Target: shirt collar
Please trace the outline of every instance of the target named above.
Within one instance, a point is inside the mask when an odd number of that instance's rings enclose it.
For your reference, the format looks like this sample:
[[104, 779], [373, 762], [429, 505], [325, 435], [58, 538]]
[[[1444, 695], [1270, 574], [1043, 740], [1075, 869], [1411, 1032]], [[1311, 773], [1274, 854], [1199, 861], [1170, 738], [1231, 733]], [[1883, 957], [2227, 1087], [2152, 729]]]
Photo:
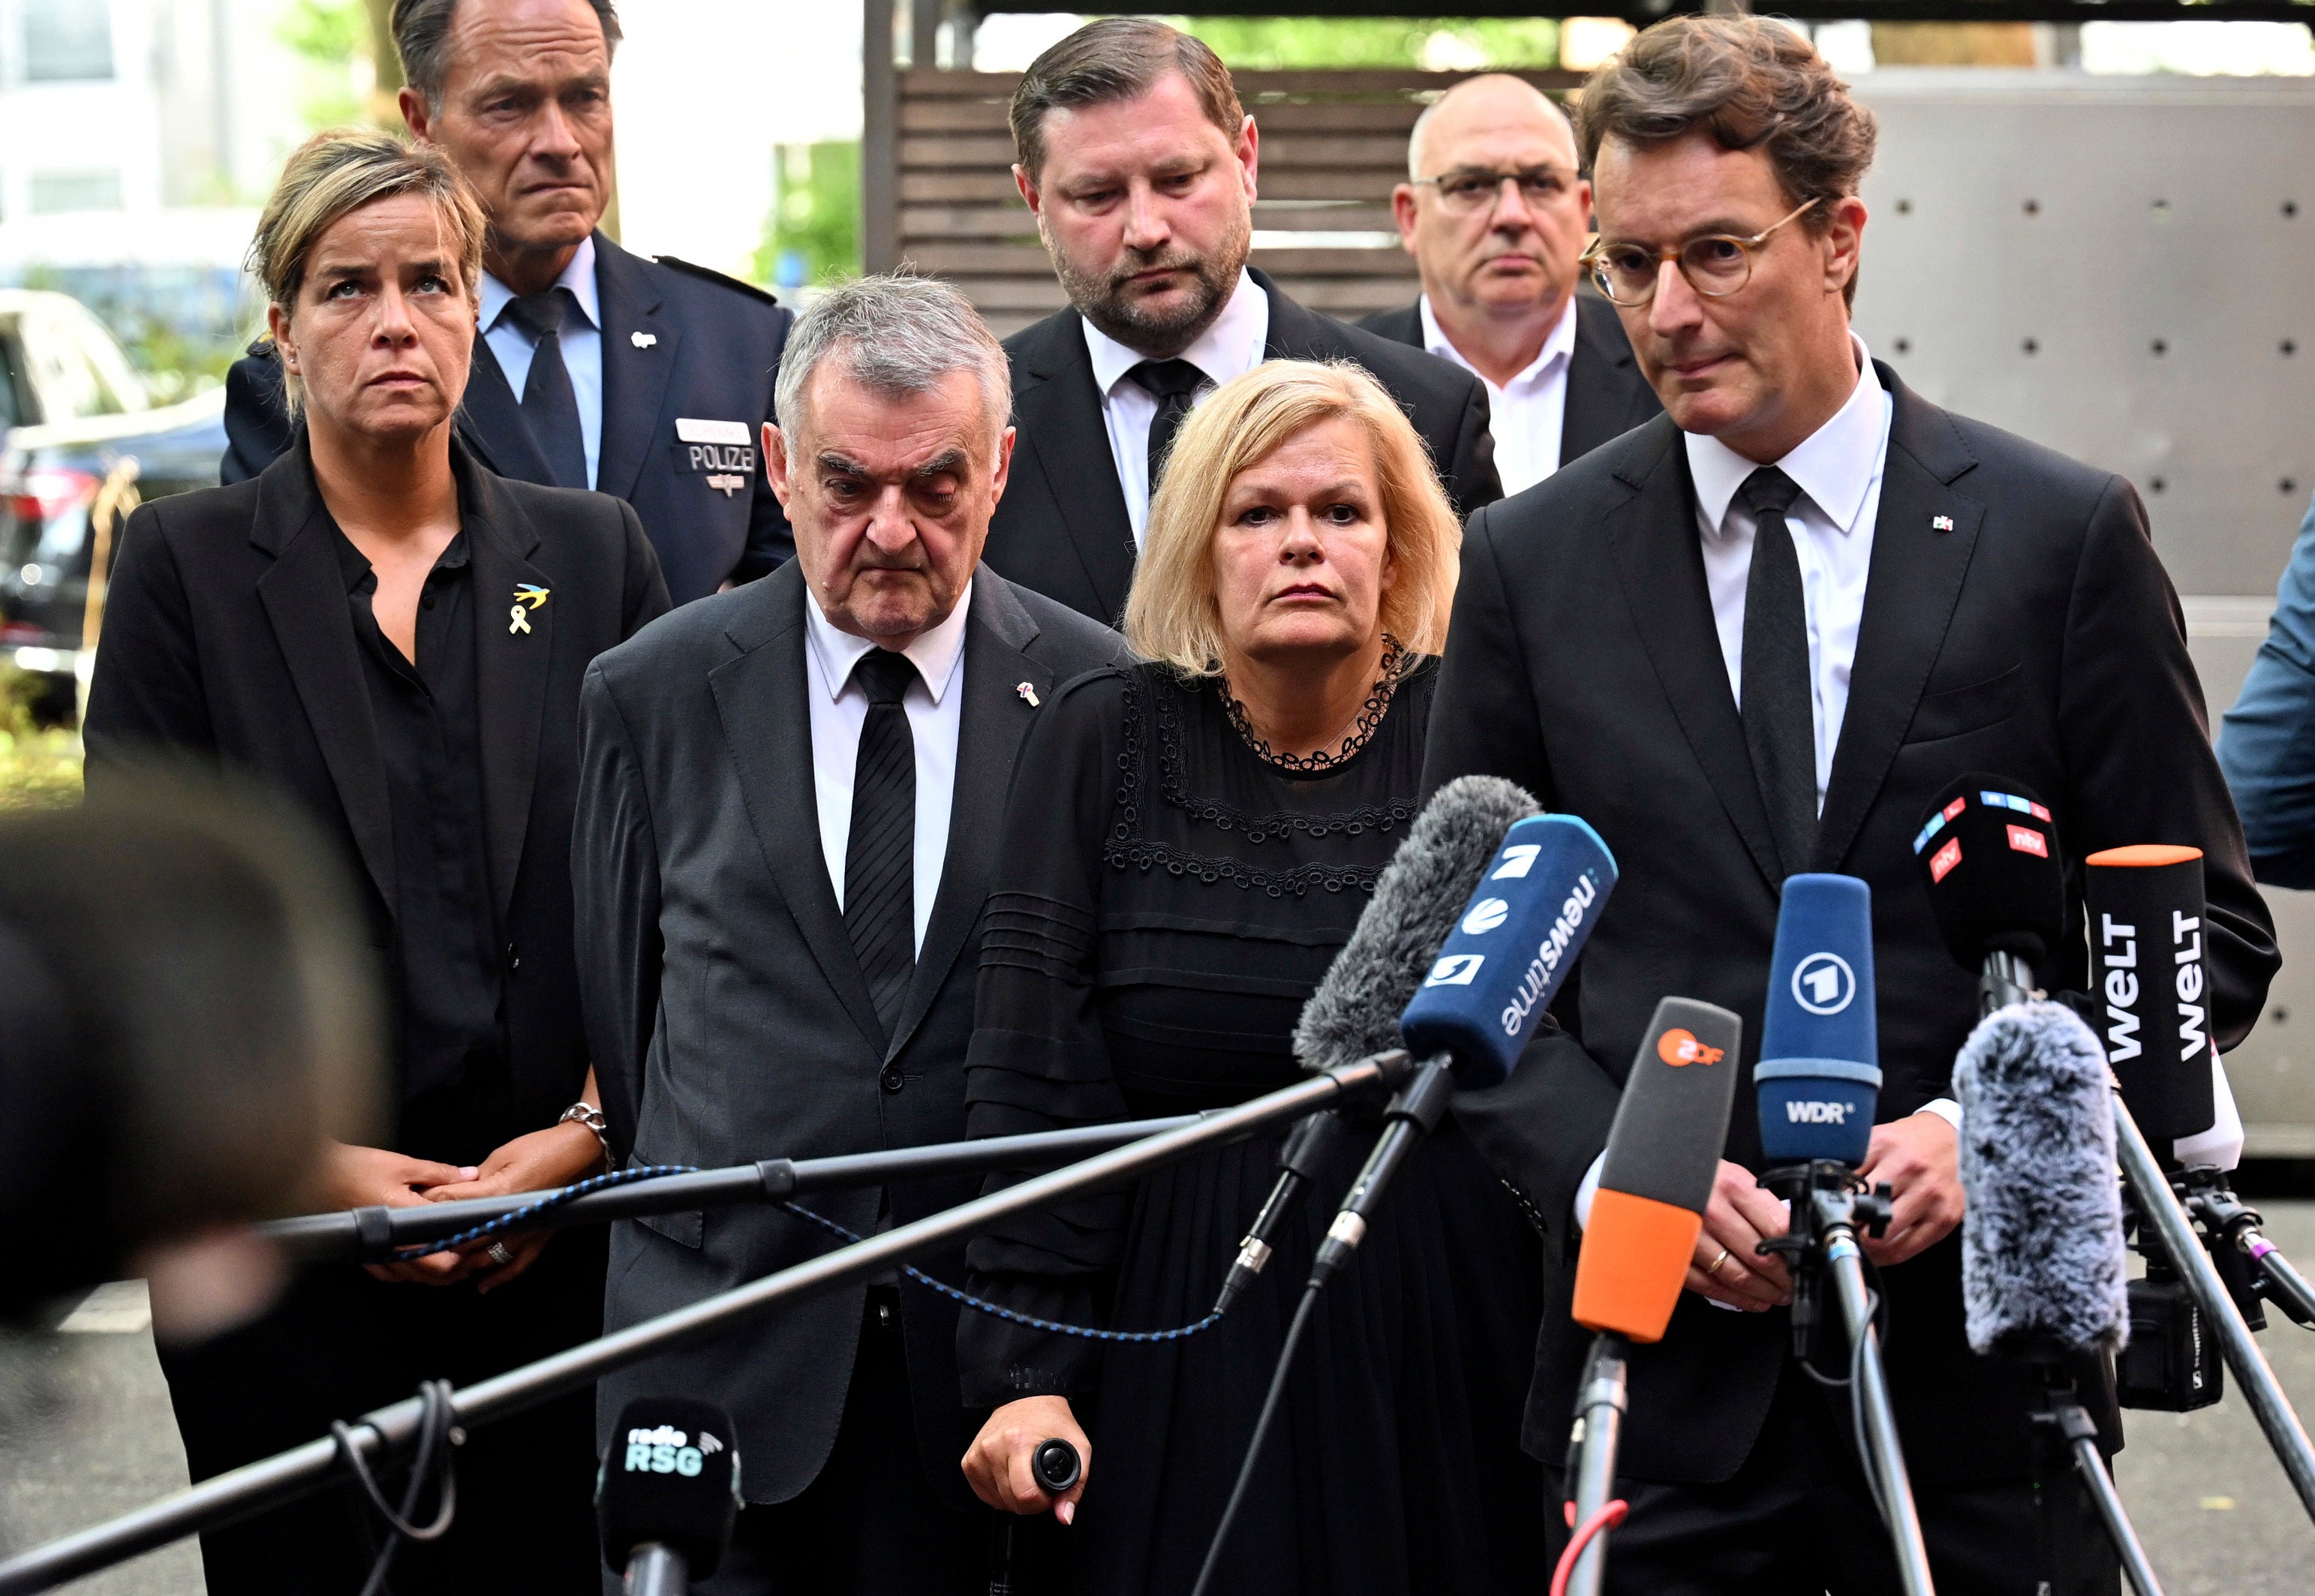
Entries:
[[[602, 326], [595, 270], [596, 247], [591, 235], [581, 242], [554, 284], [569, 289], [590, 326], [599, 330]], [[508, 305], [516, 297], [513, 290], [488, 271], [482, 273], [479, 294], [479, 325], [485, 333], [494, 329]]]
[[[957, 673], [971, 599], [972, 583], [970, 578], [948, 617], [921, 634], [900, 652], [914, 664], [935, 705], [940, 704]], [[838, 630], [828, 620], [816, 598], [808, 593], [804, 606], [808, 643], [831, 701], [840, 697], [849, 682], [852, 669], [874, 644], [871, 641]]]
[[[1851, 332], [1850, 341], [1859, 368], [1856, 385], [1844, 405], [1813, 434], [1775, 464], [1845, 536], [1856, 528], [1885, 447], [1890, 408], [1863, 340]], [[1711, 436], [1686, 432], [1683, 437], [1699, 503], [1716, 535], [1722, 528], [1735, 492], [1759, 466]]]
[[[1571, 294], [1558, 320], [1548, 333], [1534, 361], [1497, 391], [1507, 393], [1537, 383], [1551, 372], [1556, 363], [1571, 360], [1574, 347], [1577, 322], [1574, 297]], [[1418, 312], [1426, 351], [1437, 357], [1446, 359], [1486, 380], [1450, 341], [1436, 318], [1426, 293], [1419, 298]]]
[[[1214, 323], [1177, 357], [1196, 366], [1219, 386], [1262, 363], [1269, 326], [1268, 297], [1242, 268], [1238, 284]], [[1149, 357], [1111, 339], [1080, 316], [1091, 359], [1096, 388], [1106, 399], [1131, 369]]]

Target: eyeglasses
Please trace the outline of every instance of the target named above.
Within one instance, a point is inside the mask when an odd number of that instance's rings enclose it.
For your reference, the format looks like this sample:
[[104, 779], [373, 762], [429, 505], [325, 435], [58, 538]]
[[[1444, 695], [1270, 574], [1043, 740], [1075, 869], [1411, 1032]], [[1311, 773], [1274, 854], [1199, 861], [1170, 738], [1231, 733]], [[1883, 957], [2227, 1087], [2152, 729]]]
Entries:
[[1656, 293], [1663, 262], [1674, 261], [1691, 288], [1700, 296], [1720, 297], [1735, 294], [1748, 284], [1754, 255], [1774, 234], [1817, 204], [1814, 198], [1751, 238], [1720, 235], [1699, 235], [1674, 248], [1653, 248], [1635, 244], [1607, 244], [1596, 238], [1579, 262], [1591, 270], [1602, 294], [1618, 306], [1635, 307], [1647, 304]]
[[1563, 169], [1547, 165], [1511, 171], [1468, 167], [1456, 169], [1442, 174], [1410, 180], [1416, 185], [1435, 187], [1444, 206], [1450, 210], [1470, 215], [1491, 210], [1500, 202], [1503, 183], [1516, 183], [1522, 200], [1532, 208], [1556, 204], [1573, 191], [1573, 174]]

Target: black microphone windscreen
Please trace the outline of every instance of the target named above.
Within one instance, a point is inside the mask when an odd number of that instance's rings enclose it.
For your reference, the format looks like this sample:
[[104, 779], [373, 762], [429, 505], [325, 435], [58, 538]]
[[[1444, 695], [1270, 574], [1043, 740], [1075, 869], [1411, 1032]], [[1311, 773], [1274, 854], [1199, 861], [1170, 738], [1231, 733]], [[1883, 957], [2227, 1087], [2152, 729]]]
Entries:
[[2037, 969], [2062, 941], [2064, 912], [2062, 863], [2051, 812], [2031, 792], [2010, 777], [1973, 772], [1955, 779], [1934, 803], [1912, 843], [1941, 935], [1957, 962], [1976, 974], [1989, 952], [2013, 953]]
[[2097, 1024], [2122, 1094], [2142, 1131], [2158, 1148], [2211, 1129], [2217, 1118], [2213, 1075], [2215, 1060], [2204, 961], [2205, 889], [2202, 852], [2189, 846], [2141, 845], [2097, 851], [2085, 859], [2084, 883], [2094, 1002], [2102, 1014]]
[[624, 1574], [635, 1547], [655, 1542], [680, 1554], [693, 1581], [712, 1575], [731, 1541], [739, 1506], [739, 1467], [732, 1423], [726, 1412], [710, 1403], [679, 1397], [641, 1397], [625, 1407], [607, 1445], [598, 1482], [597, 1506], [605, 1556], [613, 1572]]
[[1967, 1339], [1979, 1352], [2046, 1356], [2120, 1346], [2127, 1334], [2126, 1272], [2109, 1077], [2099, 1042], [2070, 1009], [2045, 1001], [2006, 1006], [1980, 1022], [1957, 1056], [1954, 1079], [1961, 1107], [1960, 1173], [1965, 1198], [1962, 1273]]
[[1512, 783], [1492, 776], [1468, 776], [1443, 785], [1423, 809], [1383, 871], [1353, 934], [1304, 1006], [1293, 1038], [1294, 1052], [1306, 1069], [1319, 1072], [1400, 1047], [1400, 1018], [1459, 920], [1509, 826], [1541, 811], [1535, 799]]

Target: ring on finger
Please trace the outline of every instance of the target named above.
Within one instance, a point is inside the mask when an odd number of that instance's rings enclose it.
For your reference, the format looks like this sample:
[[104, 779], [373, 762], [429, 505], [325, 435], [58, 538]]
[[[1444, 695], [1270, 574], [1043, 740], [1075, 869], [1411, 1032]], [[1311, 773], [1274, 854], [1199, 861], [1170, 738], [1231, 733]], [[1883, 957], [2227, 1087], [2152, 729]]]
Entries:
[[1711, 1264], [1707, 1267], [1705, 1272], [1708, 1278], [1717, 1279], [1719, 1271], [1731, 1256], [1730, 1249], [1724, 1246]]
[[514, 1260], [514, 1255], [503, 1242], [494, 1242], [487, 1250], [485, 1255], [492, 1263], [502, 1267], [511, 1264]]

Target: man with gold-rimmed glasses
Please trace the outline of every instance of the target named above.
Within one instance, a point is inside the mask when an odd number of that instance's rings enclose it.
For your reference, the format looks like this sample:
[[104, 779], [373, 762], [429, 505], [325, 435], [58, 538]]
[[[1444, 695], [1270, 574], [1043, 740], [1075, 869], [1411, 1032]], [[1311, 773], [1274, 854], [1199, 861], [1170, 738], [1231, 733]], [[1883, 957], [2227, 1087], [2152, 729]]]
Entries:
[[[2053, 805], [2070, 856], [2138, 839], [2195, 844], [2206, 858], [2205, 952], [2220, 1047], [2248, 1033], [2275, 962], [2271, 930], [2210, 745], [2176, 602], [2129, 483], [1930, 404], [1868, 356], [1849, 324], [1867, 215], [1857, 190], [1874, 152], [1875, 123], [1802, 37], [1768, 19], [1688, 16], [1648, 29], [1586, 84], [1578, 116], [1600, 235], [1584, 257], [1668, 412], [1472, 519], [1427, 747], [1424, 787], [1477, 772], [1509, 778], [1595, 826], [1619, 863], [1617, 900], [1585, 949], [1579, 996], [1502, 1088], [1458, 1098], [1457, 1120], [1545, 1224], [1547, 1309], [1526, 1424], [1530, 1450], [1558, 1472], [1588, 1338], [1567, 1317], [1578, 1237], [1628, 1060], [1666, 992], [1722, 1004], [1745, 1016], [1743, 1072], [1755, 1061], [1782, 881], [1801, 871], [1857, 875], [1872, 889], [1882, 1085], [1863, 1176], [1895, 1188], [1891, 1226], [1870, 1242], [1887, 1312], [1886, 1371], [1938, 1588], [1978, 1596], [2087, 1596], [2118, 1587], [2093, 1511], [2071, 1476], [2036, 1477], [2035, 1376], [2021, 1363], [1973, 1354], [1963, 1338], [1953, 1060], [1976, 1018], [1974, 986], [1936, 932], [1911, 844], [1942, 788], [1974, 772]], [[1840, 1363], [1795, 1367], [1786, 1271], [1757, 1245], [1786, 1225], [1782, 1205], [1761, 1190], [1758, 1120], [1739, 1106], [1669, 1334], [1634, 1359], [1616, 1492], [1630, 1503], [1608, 1556], [1611, 1592], [1883, 1593], [1901, 1587], [1851, 1438]], [[2077, 1373], [2109, 1448], [2120, 1443], [2108, 1373], [2091, 1361]], [[2050, 988], [2088, 989], [2079, 900]]]
[[1424, 111], [1409, 139], [1409, 179], [1393, 191], [1393, 207], [1404, 245], [1418, 262], [1424, 290], [1416, 304], [1368, 316], [1362, 327], [1460, 365], [1486, 383], [1498, 466], [1506, 492], [1518, 492], [1595, 447], [1657, 414], [1661, 409], [1609, 304], [1576, 292], [1591, 205], [1590, 184], [1577, 174], [1574, 133], [1560, 110], [1530, 84], [1508, 75], [1486, 75], [1457, 84]]

